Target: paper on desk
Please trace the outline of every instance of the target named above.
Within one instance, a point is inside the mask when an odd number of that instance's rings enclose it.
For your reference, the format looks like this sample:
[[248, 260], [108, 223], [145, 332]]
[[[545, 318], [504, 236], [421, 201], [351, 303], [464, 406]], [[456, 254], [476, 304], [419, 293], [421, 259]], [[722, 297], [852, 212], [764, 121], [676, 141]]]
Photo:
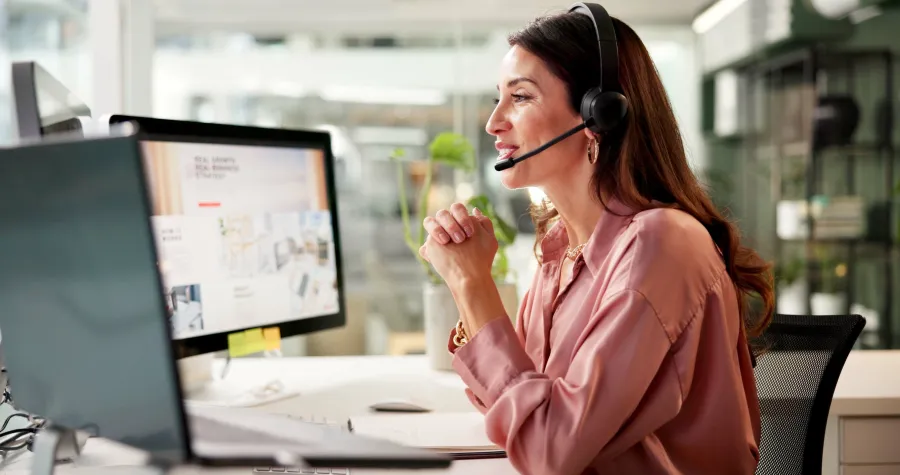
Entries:
[[500, 450], [498, 446], [489, 440], [485, 433], [484, 416], [479, 412], [470, 411], [466, 412], [444, 412], [405, 414], [377, 414], [350, 418], [354, 433], [369, 437], [384, 439], [407, 446], [422, 448], [443, 452], [476, 452]]

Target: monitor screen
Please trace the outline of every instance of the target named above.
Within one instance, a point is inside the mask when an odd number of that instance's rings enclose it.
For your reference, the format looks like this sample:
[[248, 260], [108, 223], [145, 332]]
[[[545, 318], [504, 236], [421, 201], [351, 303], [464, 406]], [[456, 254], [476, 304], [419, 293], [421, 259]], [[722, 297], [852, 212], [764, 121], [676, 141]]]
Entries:
[[320, 148], [146, 140], [142, 142], [152, 210], [152, 217], [173, 338], [179, 340], [335, 314], [339, 309], [337, 266], [326, 175], [325, 153]]
[[112, 127], [127, 123], [136, 128], [143, 151], [159, 266], [177, 357], [182, 358], [229, 349], [229, 338], [235, 333], [277, 327], [282, 338], [341, 327], [346, 321], [342, 259], [334, 169], [330, 134], [322, 131], [279, 129], [114, 115], [100, 120]]

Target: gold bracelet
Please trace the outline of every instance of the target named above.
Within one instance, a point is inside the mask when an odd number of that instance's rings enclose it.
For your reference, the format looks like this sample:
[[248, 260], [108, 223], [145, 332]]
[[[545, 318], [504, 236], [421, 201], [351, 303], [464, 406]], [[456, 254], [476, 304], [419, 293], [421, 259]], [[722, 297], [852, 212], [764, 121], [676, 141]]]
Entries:
[[468, 340], [461, 320], [459, 320], [456, 326], [456, 331], [453, 340], [454, 344], [458, 347], [461, 347], [466, 344]]

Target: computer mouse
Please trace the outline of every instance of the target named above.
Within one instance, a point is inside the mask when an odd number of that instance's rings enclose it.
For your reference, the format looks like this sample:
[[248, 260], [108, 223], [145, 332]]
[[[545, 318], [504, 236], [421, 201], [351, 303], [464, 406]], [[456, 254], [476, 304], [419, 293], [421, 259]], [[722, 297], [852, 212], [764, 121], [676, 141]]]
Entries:
[[430, 412], [431, 410], [415, 403], [409, 401], [399, 400], [391, 400], [387, 401], [382, 401], [371, 404], [370, 409], [377, 412], [402, 412], [415, 413]]

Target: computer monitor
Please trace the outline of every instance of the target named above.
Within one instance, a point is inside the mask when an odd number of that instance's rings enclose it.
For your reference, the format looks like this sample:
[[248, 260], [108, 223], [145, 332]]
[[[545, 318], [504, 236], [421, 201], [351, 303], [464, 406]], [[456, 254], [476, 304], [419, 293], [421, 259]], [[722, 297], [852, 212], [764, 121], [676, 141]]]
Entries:
[[66, 134], [84, 135], [85, 131], [91, 129], [91, 112], [88, 106], [73, 94], [59, 81], [34, 61], [12, 63], [12, 88], [18, 134], [21, 139], [34, 139], [49, 135]]
[[230, 334], [261, 328], [278, 328], [282, 338], [343, 326], [345, 321], [344, 289], [335, 184], [330, 138], [328, 132], [276, 129], [117, 115], [106, 118], [110, 124], [135, 123], [144, 153], [152, 207], [152, 218], [176, 351], [181, 358], [228, 349]]
[[[448, 456], [352, 434], [332, 427], [246, 411], [222, 411], [185, 404], [176, 371], [171, 329], [166, 320], [163, 278], [159, 269], [160, 258], [151, 216], [153, 207], [152, 176], [144, 173], [146, 163], [141, 144], [132, 136], [33, 144], [0, 150], [0, 303], [0, 322], [3, 326], [17, 408], [44, 419], [30, 462], [32, 474], [53, 473], [53, 462], [60, 454], [60, 443], [75, 456], [84, 440], [78, 433], [92, 434], [145, 451], [150, 464], [167, 469], [179, 463], [210, 467], [285, 464], [371, 468], [446, 468], [451, 461]], [[280, 155], [287, 162], [293, 162], [294, 155]], [[251, 164], [246, 171], [260, 170]]]

